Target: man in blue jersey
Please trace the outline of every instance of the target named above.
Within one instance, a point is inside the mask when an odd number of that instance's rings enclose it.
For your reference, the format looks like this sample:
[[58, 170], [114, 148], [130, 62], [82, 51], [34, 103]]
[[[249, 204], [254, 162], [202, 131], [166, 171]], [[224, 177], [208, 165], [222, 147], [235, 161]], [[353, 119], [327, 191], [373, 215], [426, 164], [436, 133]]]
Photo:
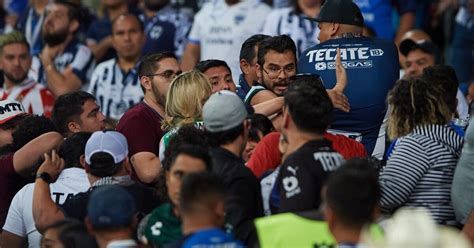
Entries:
[[305, 51], [300, 58], [298, 64], [298, 72], [316, 74], [320, 75], [326, 88], [333, 88], [336, 81], [334, 72], [335, 66], [334, 58], [339, 47], [341, 52], [342, 62], [347, 72], [347, 86], [345, 93], [349, 100], [351, 111], [347, 113], [335, 109], [333, 116], [333, 120], [330, 127], [334, 132], [347, 135], [361, 141], [369, 154], [382, 158], [385, 149], [385, 129], [383, 123], [386, 112], [386, 95], [399, 77], [399, 66], [397, 49], [393, 42], [379, 39], [361, 37], [364, 20], [360, 10], [351, 0], [328, 0], [322, 7], [319, 17], [313, 20], [318, 21], [320, 30], [319, 39], [321, 43]]
[[173, 52], [177, 57], [181, 57], [183, 53], [187, 35], [192, 25], [192, 17], [188, 14], [178, 9], [172, 7], [169, 0], [143, 0], [144, 8], [143, 13], [139, 17], [144, 24], [145, 32], [147, 39], [143, 48], [143, 54], [149, 54], [163, 52]]

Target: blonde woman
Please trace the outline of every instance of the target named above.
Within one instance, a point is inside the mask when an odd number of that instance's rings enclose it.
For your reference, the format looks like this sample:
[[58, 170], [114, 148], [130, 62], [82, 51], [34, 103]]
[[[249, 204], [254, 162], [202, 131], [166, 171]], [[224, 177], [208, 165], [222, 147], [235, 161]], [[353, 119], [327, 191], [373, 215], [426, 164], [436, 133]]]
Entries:
[[412, 207], [424, 207], [428, 209], [436, 222], [443, 225], [455, 225], [456, 223], [450, 197], [452, 180], [457, 161], [460, 155], [462, 144], [462, 139], [448, 124], [451, 118], [451, 112], [442, 97], [443, 92], [434, 85], [422, 80], [399, 80], [389, 94], [388, 99], [391, 108], [388, 126], [388, 133], [391, 139], [398, 139], [386, 165], [381, 172], [379, 180], [382, 193], [381, 206], [384, 211], [390, 213], [403, 206]]
[[172, 81], [167, 95], [165, 109], [165, 116], [162, 125], [163, 130], [167, 131], [160, 142], [160, 147], [159, 156], [161, 161], [163, 161], [165, 154], [165, 150], [170, 138], [175, 134], [180, 127], [191, 125], [201, 128], [203, 124], [202, 121], [202, 107], [211, 94], [212, 92], [212, 87], [204, 74], [198, 71], [194, 70], [179, 75]]

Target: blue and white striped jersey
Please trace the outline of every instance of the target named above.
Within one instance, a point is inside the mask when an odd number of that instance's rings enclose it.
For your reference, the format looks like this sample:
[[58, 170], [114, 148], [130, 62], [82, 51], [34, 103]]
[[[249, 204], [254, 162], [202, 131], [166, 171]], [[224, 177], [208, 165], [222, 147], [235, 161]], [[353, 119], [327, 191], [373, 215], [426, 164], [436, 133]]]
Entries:
[[[89, 82], [90, 77], [95, 66], [95, 60], [93, 55], [90, 49], [86, 46], [77, 42], [78, 41], [73, 41], [66, 46], [65, 50], [54, 59], [54, 64], [58, 72], [64, 72], [64, 70], [70, 66], [75, 74], [82, 82], [82, 88], [85, 90]], [[32, 64], [29, 73], [29, 77], [38, 82], [46, 86], [47, 86], [47, 77], [45, 69], [40, 60], [38, 56], [34, 56]]]
[[99, 64], [95, 69], [92, 75], [88, 92], [96, 96], [97, 102], [101, 108], [102, 113], [107, 117], [118, 121], [126, 111], [130, 108], [143, 100], [143, 92], [141, 88], [136, 67], [128, 72], [122, 71], [118, 64], [116, 59], [112, 59]]
[[425, 207], [430, 211], [434, 219], [438, 224], [449, 225], [456, 225], [455, 217], [451, 201], [451, 187], [456, 165], [460, 155], [463, 141], [461, 137], [448, 125], [438, 125], [432, 124], [430, 125], [418, 126], [408, 135], [399, 139], [386, 165], [381, 172], [379, 180], [382, 194], [380, 202], [382, 209], [388, 212], [392, 212], [398, 208], [403, 206], [414, 207]]

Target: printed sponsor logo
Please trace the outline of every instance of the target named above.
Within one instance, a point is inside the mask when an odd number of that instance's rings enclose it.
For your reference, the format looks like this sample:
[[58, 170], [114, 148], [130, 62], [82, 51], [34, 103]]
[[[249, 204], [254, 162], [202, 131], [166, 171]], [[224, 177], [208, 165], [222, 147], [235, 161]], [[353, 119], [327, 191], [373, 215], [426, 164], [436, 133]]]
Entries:
[[292, 175], [286, 177], [282, 179], [283, 187], [286, 193], [285, 194], [286, 198], [290, 198], [297, 194], [301, 193], [301, 188], [299, 187], [299, 183], [297, 178], [296, 175], [298, 168], [299, 167], [294, 167], [288, 166], [287, 169]]

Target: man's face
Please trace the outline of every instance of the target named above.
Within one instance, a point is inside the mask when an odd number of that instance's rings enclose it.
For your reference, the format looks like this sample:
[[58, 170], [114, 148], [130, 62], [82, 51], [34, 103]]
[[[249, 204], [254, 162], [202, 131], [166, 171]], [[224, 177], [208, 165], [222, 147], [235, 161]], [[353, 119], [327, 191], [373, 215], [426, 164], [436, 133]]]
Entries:
[[105, 129], [105, 117], [100, 110], [100, 108], [96, 103], [95, 101], [91, 100], [87, 100], [86, 102], [85, 100], [83, 107], [83, 111], [79, 118], [80, 118], [80, 131], [85, 132], [91, 132], [99, 131]]
[[258, 46], [258, 45], [254, 47], [255, 55], [252, 59], [251, 61], [246, 61], [245, 70], [246, 70], [245, 75], [247, 80], [250, 85], [254, 84], [252, 83], [258, 81], [257, 71], [255, 66], [257, 62]]
[[426, 53], [419, 49], [415, 49], [417, 50], [410, 51], [407, 55], [404, 64], [405, 69], [405, 73], [404, 78], [407, 78], [420, 77], [422, 74], [423, 69], [427, 67], [432, 66], [435, 64], [435, 60], [433, 55]]
[[204, 73], [211, 84], [212, 86], [212, 93], [219, 92], [217, 91], [224, 90], [229, 90], [233, 92], [236, 92], [236, 86], [234, 82], [233, 81], [231, 73], [227, 68], [223, 66], [218, 66], [220, 67], [214, 67], [210, 68], [204, 72]]
[[57, 45], [63, 43], [66, 39], [70, 31], [70, 27], [71, 21], [68, 15], [68, 8], [61, 4], [53, 4], [48, 7], [47, 15], [43, 24], [43, 36], [45, 43], [52, 46]]
[[321, 22], [318, 25], [319, 29], [320, 29], [318, 37], [319, 42], [321, 43], [326, 41], [330, 39], [331, 37], [331, 32], [333, 23]]
[[152, 85], [151, 83], [152, 92], [157, 103], [162, 106], [165, 106], [166, 100], [166, 95], [169, 89], [170, 83], [175, 77], [181, 73], [180, 67], [176, 59], [172, 58], [167, 58], [160, 61], [159, 63], [158, 70], [154, 73], [159, 75], [151, 76]]
[[24, 44], [18, 43], [12, 43], [14, 44], [5, 45], [2, 52], [1, 59], [1, 63], [3, 67], [5, 77], [13, 83], [18, 84], [25, 80], [27, 76], [29, 69], [31, 65], [31, 57], [29, 53], [28, 47]]
[[264, 85], [278, 96], [282, 96], [286, 90], [290, 81], [290, 77], [296, 75], [296, 58], [292, 51], [288, 50], [283, 53], [279, 53], [275, 51], [271, 50], [265, 54], [264, 59], [265, 61], [263, 66], [258, 65]]
[[181, 154], [176, 157], [173, 164], [168, 172], [166, 172], [166, 183], [169, 197], [171, 201], [174, 205], [178, 204], [181, 188], [181, 182], [185, 175], [192, 173], [202, 172], [206, 170], [206, 165], [203, 160], [185, 154]]
[[139, 57], [141, 53], [142, 48], [145, 41], [145, 37], [136, 18], [131, 16], [123, 16], [114, 23], [112, 35], [112, 44], [117, 52], [118, 57], [124, 58], [126, 60], [131, 60]]

